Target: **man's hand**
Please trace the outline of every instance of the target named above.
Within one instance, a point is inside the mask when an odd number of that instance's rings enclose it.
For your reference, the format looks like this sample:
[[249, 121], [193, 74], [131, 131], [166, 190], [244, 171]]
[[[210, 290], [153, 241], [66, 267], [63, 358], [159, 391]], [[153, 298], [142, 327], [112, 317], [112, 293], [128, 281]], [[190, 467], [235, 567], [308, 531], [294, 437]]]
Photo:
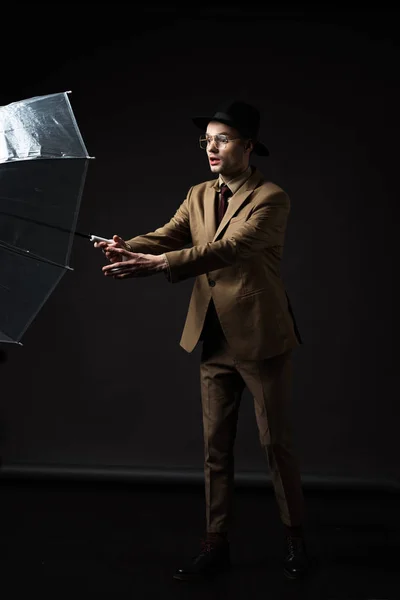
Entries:
[[133, 277], [144, 277], [153, 275], [168, 268], [168, 263], [165, 256], [139, 253], [135, 253], [120, 247], [106, 244], [105, 253], [111, 264], [103, 267], [102, 270], [105, 276], [111, 276], [115, 278], [121, 279]]
[[112, 243], [106, 242], [105, 241], [99, 242], [95, 242], [94, 245], [95, 248], [100, 248], [107, 256], [107, 253], [108, 249], [115, 248], [122, 248], [126, 250], [130, 250], [130, 248], [124, 240], [120, 236], [116, 235], [114, 235], [112, 239], [113, 241]]
[[94, 248], [101, 248], [107, 259], [112, 263], [120, 261], [127, 261], [127, 256], [121, 256], [112, 252], [112, 250], [118, 248], [131, 251], [131, 247], [118, 235], [114, 235], [111, 242], [103, 241], [94, 243]]

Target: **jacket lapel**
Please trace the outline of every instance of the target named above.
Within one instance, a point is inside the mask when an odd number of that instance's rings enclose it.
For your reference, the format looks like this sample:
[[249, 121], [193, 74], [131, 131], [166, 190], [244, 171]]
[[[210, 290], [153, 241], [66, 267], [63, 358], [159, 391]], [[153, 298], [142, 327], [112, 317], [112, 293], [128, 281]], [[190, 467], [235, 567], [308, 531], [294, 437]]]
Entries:
[[[259, 184], [263, 178], [260, 172], [256, 168], [254, 172], [239, 191], [231, 197], [225, 214], [211, 241], [215, 241], [240, 207]], [[216, 224], [214, 215], [214, 217], [215, 226]]]

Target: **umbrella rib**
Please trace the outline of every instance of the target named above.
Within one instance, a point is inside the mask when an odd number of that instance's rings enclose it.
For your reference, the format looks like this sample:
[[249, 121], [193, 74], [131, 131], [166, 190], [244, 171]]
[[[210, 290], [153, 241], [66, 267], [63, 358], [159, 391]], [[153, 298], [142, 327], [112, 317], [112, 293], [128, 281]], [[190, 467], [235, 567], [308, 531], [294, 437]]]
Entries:
[[4, 211], [0, 211], [0, 214], [3, 215], [8, 216], [28, 222], [43, 226], [49, 228], [72, 234], [90, 239], [91, 235], [89, 234], [77, 231], [74, 231], [71, 229], [64, 228], [56, 225], [52, 225], [48, 223], [30, 218]]
[[3, 328], [2, 329], [1, 327], [0, 332], [6, 335], [12, 342], [12, 343], [16, 343], [21, 346], [23, 345], [20, 341], [16, 340]]
[[8, 251], [28, 258], [56, 266], [65, 270], [74, 270], [70, 266], [61, 264], [51, 260], [32, 253], [28, 250], [23, 250], [2, 242], [0, 242], [0, 248], [3, 248]]

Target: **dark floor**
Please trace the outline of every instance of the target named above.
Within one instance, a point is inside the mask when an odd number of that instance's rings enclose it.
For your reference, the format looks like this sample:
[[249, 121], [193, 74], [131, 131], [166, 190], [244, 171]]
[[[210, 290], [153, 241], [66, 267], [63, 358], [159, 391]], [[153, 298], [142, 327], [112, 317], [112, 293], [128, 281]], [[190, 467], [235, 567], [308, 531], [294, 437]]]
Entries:
[[197, 486], [162, 486], [115, 482], [52, 481], [4, 479], [0, 481], [0, 496], [2, 521], [0, 531], [0, 569], [3, 598], [49, 597], [56, 598], [130, 597], [138, 600], [150, 598], [185, 598], [264, 600], [304, 599], [311, 600], [400, 600], [400, 520], [398, 515], [399, 495], [393, 492], [306, 490], [308, 545], [313, 570], [303, 582], [286, 580], [282, 573], [283, 539], [274, 498], [270, 489], [237, 489], [235, 496], [236, 521], [231, 536], [233, 571], [210, 582], [196, 584], [177, 581], [172, 578], [175, 569], [197, 552], [204, 527], [203, 517], [204, 509], [202, 488]]

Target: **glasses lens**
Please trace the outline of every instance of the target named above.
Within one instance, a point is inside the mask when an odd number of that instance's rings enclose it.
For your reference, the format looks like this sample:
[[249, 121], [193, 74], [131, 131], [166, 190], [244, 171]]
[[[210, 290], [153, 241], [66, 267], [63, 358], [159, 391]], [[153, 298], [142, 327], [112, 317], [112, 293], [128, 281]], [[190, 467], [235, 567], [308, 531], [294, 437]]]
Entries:
[[218, 135], [212, 136], [200, 137], [199, 139], [200, 147], [203, 149], [207, 149], [208, 145], [214, 143], [217, 148], [224, 148], [227, 144], [229, 140], [225, 135], [220, 135], [216, 134]]
[[221, 134], [216, 136], [216, 144], [218, 148], [225, 148], [229, 140], [226, 135]]

